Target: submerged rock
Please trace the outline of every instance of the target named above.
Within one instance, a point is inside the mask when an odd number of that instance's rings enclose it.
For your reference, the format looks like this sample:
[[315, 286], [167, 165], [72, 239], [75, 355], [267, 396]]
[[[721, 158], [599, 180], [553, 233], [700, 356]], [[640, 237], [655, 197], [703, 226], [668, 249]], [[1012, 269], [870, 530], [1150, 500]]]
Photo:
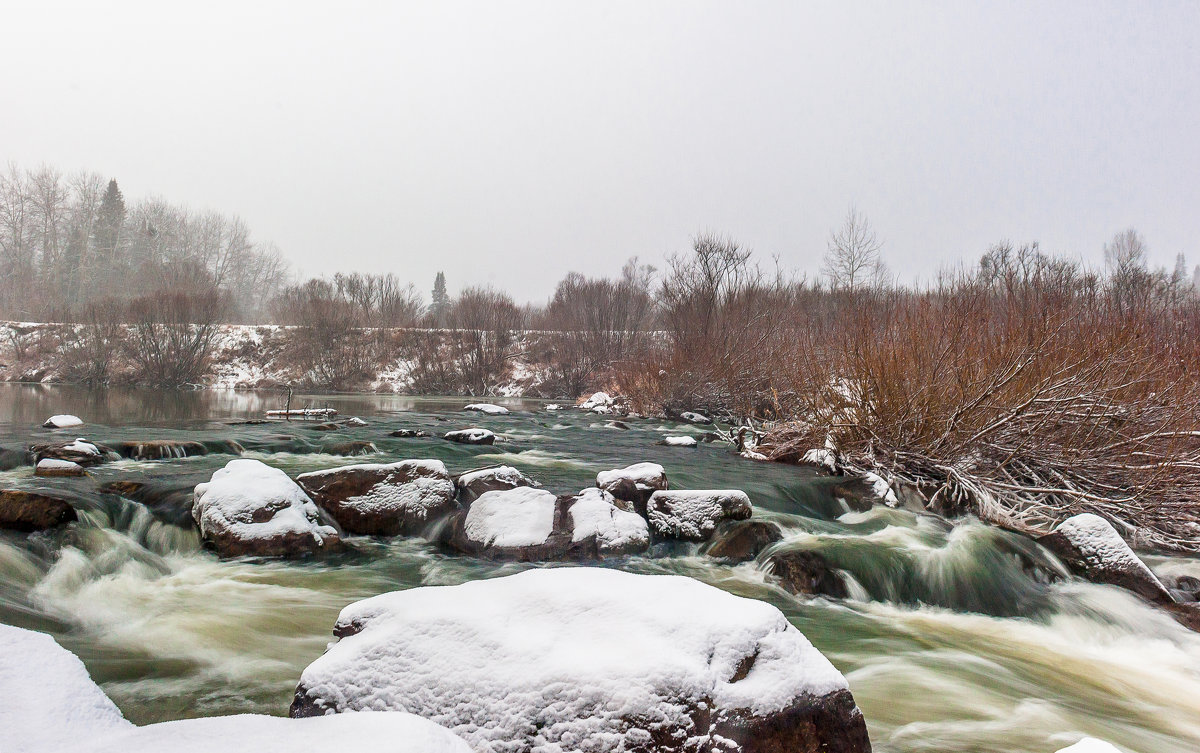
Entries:
[[43, 428], [69, 428], [83, 425], [84, 422], [76, 416], [68, 414], [53, 415], [42, 424]]
[[37, 463], [34, 474], [40, 477], [79, 477], [88, 475], [83, 466], [71, 461], [59, 460], [51, 458], [44, 458]]
[[308, 430], [313, 431], [322, 432], [335, 431], [341, 428], [339, 424], [332, 422], [326, 422], [306, 427]]
[[742, 520], [720, 525], [707, 548], [703, 552], [708, 556], [733, 562], [743, 562], [756, 559], [762, 551], [783, 538], [782, 531], [776, 523], [758, 520]]
[[1109, 522], [1096, 514], [1083, 513], [1064, 520], [1052, 533], [1037, 538], [1038, 543], [1054, 552], [1065, 565], [1078, 575], [1094, 582], [1115, 585], [1132, 591], [1151, 601], [1168, 604], [1174, 601], [1166, 588], [1146, 565], [1133, 551]]
[[612, 497], [598, 489], [587, 489], [577, 495], [559, 497], [541, 488], [521, 487], [484, 492], [457, 521], [450, 538], [450, 547], [464, 553], [489, 559], [524, 561], [546, 561], [576, 559], [595, 559], [639, 553], [649, 548], [649, 534], [646, 522], [640, 515], [617, 508]]
[[114, 448], [123, 457], [138, 460], [152, 460], [179, 458], [208, 455], [209, 450], [205, 445], [197, 441], [175, 440], [148, 440], [146, 441], [126, 441], [117, 443]]
[[443, 435], [444, 439], [462, 444], [481, 445], [492, 445], [495, 441], [495, 437], [494, 433], [488, 430], [479, 428], [470, 428], [461, 430], [451, 431]]
[[766, 753], [816, 752], [865, 753], [871, 749], [865, 723], [841, 673], [771, 604], [738, 597], [687, 577], [632, 574], [599, 568], [551, 568], [455, 586], [426, 587], [380, 595], [345, 607], [333, 629], [338, 641], [303, 672], [289, 713], [295, 718], [362, 710], [405, 709], [443, 725], [465, 738], [476, 753], [541, 750]]
[[654, 491], [647, 504], [647, 517], [651, 530], [657, 538], [702, 542], [711, 538], [718, 525], [725, 520], [743, 520], [751, 517], [753, 508], [747, 494], [739, 490], [678, 490], [674, 491]]
[[468, 471], [458, 476], [456, 480], [460, 502], [467, 505], [486, 492], [511, 489], [522, 487], [541, 487], [539, 483], [530, 478], [514, 467], [505, 465], [498, 465]]
[[669, 486], [664, 467], [658, 464], [646, 462], [598, 473], [596, 479], [597, 487], [612, 494], [616, 499], [626, 502], [637, 512], [642, 515], [646, 515], [646, 506], [650, 497], [655, 491], [666, 490]]
[[372, 454], [378, 452], [377, 447], [371, 442], [363, 440], [354, 440], [350, 441], [326, 443], [321, 445], [320, 452], [324, 454], [346, 456], [351, 457]]
[[337, 547], [341, 543], [337, 530], [323, 520], [321, 512], [304, 491], [283, 472], [252, 459], [235, 459], [214, 473], [211, 481], [195, 486], [192, 514], [199, 528], [202, 539], [222, 556], [301, 556]]
[[774, 553], [767, 558], [766, 563], [771, 572], [789, 592], [799, 595], [821, 595], [845, 599], [848, 595], [846, 585], [821, 554], [811, 551], [789, 551]]
[[437, 460], [411, 460], [388, 464], [354, 465], [302, 474], [295, 480], [318, 506], [330, 514], [345, 531], [356, 534], [390, 536], [419, 534], [434, 521], [448, 514], [456, 507], [454, 497], [455, 487], [443, 463]]
[[28, 532], [48, 529], [78, 519], [75, 509], [66, 499], [46, 492], [19, 490], [0, 490], [0, 528]]

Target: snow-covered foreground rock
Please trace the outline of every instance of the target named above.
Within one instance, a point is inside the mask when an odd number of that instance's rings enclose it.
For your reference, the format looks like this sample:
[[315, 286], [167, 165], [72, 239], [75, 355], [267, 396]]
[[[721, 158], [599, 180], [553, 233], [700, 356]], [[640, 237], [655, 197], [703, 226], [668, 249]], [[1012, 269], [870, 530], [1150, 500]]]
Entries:
[[651, 529], [656, 537], [698, 542], [710, 540], [719, 523], [725, 520], [743, 520], [751, 517], [753, 510], [749, 497], [741, 490], [678, 490], [653, 492], [647, 504], [647, 517]]
[[444, 439], [462, 444], [483, 445], [492, 445], [495, 441], [495, 434], [489, 430], [480, 428], [469, 428], [461, 430], [451, 431], [443, 435]]
[[1075, 573], [1095, 582], [1111, 584], [1131, 590], [1149, 600], [1162, 603], [1170, 603], [1174, 601], [1164, 585], [1133, 551], [1109, 522], [1096, 514], [1083, 513], [1064, 520], [1053, 532], [1038, 539], [1039, 543], [1051, 550]]
[[541, 485], [512, 466], [502, 465], [468, 471], [457, 477], [456, 482], [460, 501], [464, 504], [468, 504], [486, 492], [510, 489], [521, 487], [537, 487]]
[[90, 677], [82, 662], [45, 634], [0, 624], [0, 735], [3, 753], [57, 753], [68, 750], [83, 753], [210, 753], [325, 753], [342, 748], [397, 753], [467, 753], [471, 750], [462, 739], [426, 719], [400, 712], [351, 714], [304, 720], [258, 715], [244, 715], [186, 720], [136, 727], [129, 722]]
[[632, 574], [598, 568], [553, 568], [449, 587], [426, 587], [380, 595], [345, 607], [333, 629], [340, 640], [303, 672], [290, 713], [294, 718], [366, 709], [403, 709], [436, 722], [463, 736], [477, 753], [588, 751], [726, 751], [730, 753], [790, 753], [794, 751], [869, 752], [866, 726], [843, 677], [773, 605], [732, 595], [687, 577]]
[[490, 559], [537, 561], [572, 559], [593, 559], [641, 553], [649, 547], [649, 531], [645, 520], [640, 515], [617, 508], [613, 496], [593, 487], [573, 496], [557, 496], [551, 492], [535, 487], [523, 486], [486, 492], [472, 502], [469, 509], [456, 520], [449, 540], [452, 548], [463, 553]]
[[361, 464], [302, 474], [295, 480], [318, 506], [330, 514], [345, 531], [356, 534], [394, 536], [420, 534], [433, 522], [455, 510], [455, 487], [443, 463], [438, 460], [408, 460], [389, 464]]
[[341, 542], [337, 530], [324, 522], [320, 511], [304, 491], [283, 472], [254, 459], [235, 459], [214, 473], [210, 481], [195, 486], [192, 514], [199, 527], [201, 537], [222, 556], [299, 556], [335, 547]]
[[663, 466], [655, 463], [644, 462], [622, 468], [599, 472], [596, 478], [597, 487], [610, 493], [617, 499], [627, 502], [640, 514], [645, 515], [646, 505], [650, 497], [655, 491], [669, 489], [669, 484]]

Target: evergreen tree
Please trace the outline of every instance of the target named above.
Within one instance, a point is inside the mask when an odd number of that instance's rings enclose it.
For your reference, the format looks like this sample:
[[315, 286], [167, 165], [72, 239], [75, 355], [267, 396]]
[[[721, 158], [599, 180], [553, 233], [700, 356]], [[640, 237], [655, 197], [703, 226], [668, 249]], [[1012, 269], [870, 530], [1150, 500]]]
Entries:
[[429, 312], [438, 327], [444, 326], [447, 314], [449, 309], [450, 301], [446, 288], [446, 283], [444, 273], [440, 271], [436, 275], [433, 289], [431, 295], [431, 301]]
[[116, 250], [119, 242], [120, 232], [126, 217], [126, 208], [123, 196], [114, 178], [109, 182], [97, 213], [96, 238], [96, 247], [102, 258], [107, 258], [110, 263], [115, 260]]

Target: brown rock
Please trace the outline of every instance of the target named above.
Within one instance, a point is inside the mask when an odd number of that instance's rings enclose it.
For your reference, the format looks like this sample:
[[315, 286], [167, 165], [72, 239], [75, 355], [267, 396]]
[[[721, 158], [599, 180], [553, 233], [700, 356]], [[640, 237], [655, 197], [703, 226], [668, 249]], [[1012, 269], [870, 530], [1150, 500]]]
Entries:
[[320, 446], [320, 452], [325, 454], [345, 456], [359, 456], [377, 453], [377, 448], [373, 443], [363, 440], [353, 440], [344, 442], [326, 443]]
[[848, 594], [844, 584], [822, 555], [812, 551], [792, 551], [772, 554], [766, 561], [773, 575], [779, 579], [782, 586], [793, 594], [802, 595], [823, 595], [835, 598], [845, 598]]
[[27, 532], [47, 529], [78, 519], [76, 512], [70, 503], [66, 500], [48, 493], [22, 490], [0, 490], [0, 528]]
[[441, 460], [415, 460], [388, 464], [355, 465], [303, 474], [295, 479], [317, 505], [330, 514], [345, 531], [358, 534], [387, 536], [420, 534], [433, 522], [442, 518], [456, 509], [454, 485]]
[[123, 457], [138, 460], [153, 460], [203, 456], [209, 454], [206, 446], [197, 441], [177, 440], [148, 440], [146, 441], [128, 441], [118, 442], [115, 446], [116, 451]]
[[782, 532], [778, 525], [766, 521], [749, 520], [735, 522], [719, 527], [712, 541], [705, 550], [705, 554], [711, 557], [737, 562], [753, 560], [764, 550], [772, 544], [783, 539]]

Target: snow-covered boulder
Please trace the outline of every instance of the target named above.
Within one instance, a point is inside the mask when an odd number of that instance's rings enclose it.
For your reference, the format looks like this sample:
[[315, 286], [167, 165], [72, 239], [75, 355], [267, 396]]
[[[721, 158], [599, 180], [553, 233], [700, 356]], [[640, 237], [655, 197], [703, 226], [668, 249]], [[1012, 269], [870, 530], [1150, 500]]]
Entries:
[[610, 493], [618, 500], [626, 502], [639, 514], [645, 515], [646, 505], [651, 495], [656, 491], [669, 489], [669, 484], [663, 466], [655, 463], [644, 462], [631, 465], [624, 468], [598, 472], [596, 479], [597, 487]]
[[51, 458], [44, 458], [37, 462], [34, 472], [36, 476], [45, 477], [78, 477], [87, 475], [86, 470], [80, 464], [70, 461]]
[[1095, 582], [1114, 585], [1131, 590], [1149, 600], [1161, 603], [1170, 603], [1174, 601], [1164, 585], [1133, 551], [1109, 522], [1096, 514], [1082, 513], [1065, 520], [1050, 534], [1038, 538], [1039, 543], [1051, 550], [1076, 574]]
[[713, 420], [709, 417], [699, 413], [687, 411], [679, 415], [683, 421], [694, 424], [703, 425], [712, 424]]
[[75, 655], [63, 648], [50, 635], [0, 624], [0, 730], [0, 740], [4, 753], [46, 753], [63, 750], [75, 750], [80, 743], [100, 736], [133, 728], [113, 703], [91, 679], [85, 666]]
[[733, 562], [743, 562], [756, 559], [761, 552], [784, 537], [780, 528], [776, 523], [759, 520], [740, 520], [719, 526], [714, 536], [703, 552], [708, 556]]
[[477, 469], [463, 473], [456, 480], [460, 502], [465, 505], [470, 503], [486, 492], [510, 489], [521, 487], [540, 487], [541, 485], [512, 466], [500, 465]]
[[578, 495], [558, 497], [551, 492], [536, 487], [523, 487], [484, 492], [458, 520], [450, 538], [451, 547], [466, 554], [493, 559], [525, 561], [546, 561], [570, 559], [591, 559], [639, 553], [649, 547], [649, 535], [645, 521], [639, 515], [616, 508], [613, 497], [598, 489], [588, 489]]
[[1057, 753], [1121, 753], [1121, 751], [1113, 745], [1107, 742], [1094, 738], [1085, 737], [1069, 747], [1060, 749]]
[[47, 458], [72, 462], [85, 466], [98, 464], [116, 455], [109, 450], [105, 449], [83, 438], [77, 438], [70, 442], [32, 446], [30, 450], [37, 462]]
[[606, 408], [611, 409], [615, 401], [613, 397], [604, 392], [596, 392], [578, 404], [580, 409], [594, 411], [598, 408]]
[[702, 542], [709, 540], [720, 523], [725, 520], [742, 520], [751, 517], [752, 505], [745, 492], [738, 490], [678, 490], [653, 492], [647, 504], [647, 517], [652, 531], [657, 538]]
[[469, 428], [461, 430], [451, 431], [443, 435], [444, 439], [462, 444], [481, 445], [492, 445], [495, 441], [495, 434], [489, 430], [480, 428]]
[[77, 520], [77, 513], [67, 500], [46, 492], [19, 490], [0, 490], [0, 528], [28, 532], [47, 529], [69, 522]]
[[147, 440], [145, 441], [128, 441], [118, 442], [113, 448], [123, 457], [138, 460], [151, 460], [181, 458], [208, 455], [208, 450], [205, 445], [197, 441], [177, 440]]
[[688, 447], [692, 448], [697, 447], [698, 443], [696, 437], [686, 436], [666, 436], [657, 444], [674, 447]]
[[304, 491], [283, 472], [254, 459], [234, 459], [213, 474], [211, 480], [195, 486], [192, 513], [204, 541], [223, 556], [300, 556], [336, 547], [341, 542], [337, 529], [326, 523], [320, 511]]
[[409, 460], [388, 464], [369, 464], [353, 465], [302, 474], [295, 480], [318, 506], [330, 514], [346, 532], [358, 534], [387, 536], [420, 534], [434, 522], [451, 513], [456, 507], [454, 496], [455, 486], [441, 460]]
[[843, 677], [773, 605], [736, 596], [686, 577], [632, 574], [600, 568], [550, 568], [454, 586], [425, 587], [380, 595], [345, 607], [333, 629], [339, 640], [303, 672], [289, 713], [295, 718], [359, 710], [403, 709], [439, 723], [465, 738], [476, 753], [586, 751], [777, 753], [817, 750], [862, 753], [871, 750], [865, 724]]
[[78, 417], [70, 414], [53, 415], [43, 423], [43, 428], [69, 428], [83, 425], [84, 422]]
[[502, 406], [486, 403], [476, 403], [465, 406], [462, 410], [478, 412], [487, 415], [504, 415], [509, 413], [508, 409]]

